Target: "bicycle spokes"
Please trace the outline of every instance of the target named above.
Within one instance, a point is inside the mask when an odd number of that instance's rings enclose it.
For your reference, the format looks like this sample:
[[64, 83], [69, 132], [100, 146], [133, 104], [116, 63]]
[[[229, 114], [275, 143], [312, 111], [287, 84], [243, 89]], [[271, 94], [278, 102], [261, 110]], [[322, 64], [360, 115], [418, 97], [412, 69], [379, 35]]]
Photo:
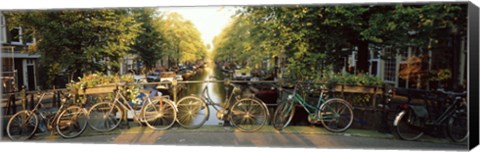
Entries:
[[340, 132], [344, 131], [349, 128], [353, 121], [353, 111], [351, 107], [344, 101], [339, 99], [334, 99], [329, 101], [328, 101], [323, 105], [322, 106], [318, 114], [320, 119], [320, 120], [326, 129], [335, 132]]
[[246, 98], [248, 99], [243, 99], [237, 102], [232, 106], [231, 113], [231, 123], [239, 129], [243, 131], [252, 131], [260, 129], [267, 121], [267, 117], [268, 113], [263, 105], [258, 101], [253, 99], [250, 99]]
[[7, 133], [11, 140], [25, 140], [29, 138], [35, 134], [35, 131], [38, 125], [38, 117], [34, 113], [27, 111], [21, 111], [14, 115], [10, 119], [8, 124], [7, 125]]
[[195, 129], [200, 127], [205, 123], [208, 118], [209, 114], [209, 109], [202, 99], [195, 96], [188, 96], [181, 99], [177, 102], [177, 110], [178, 108], [177, 117], [177, 122], [183, 127], [191, 129]]
[[195, 118], [199, 117], [201, 118], [205, 116], [207, 112], [201, 111], [203, 107], [200, 105], [203, 103], [197, 102], [190, 102], [190, 103], [179, 106], [179, 111], [182, 111], [183, 114], [178, 116], [179, 121], [181, 121], [187, 124], [194, 123], [195, 119]]
[[92, 129], [99, 131], [109, 131], [115, 129], [120, 123], [123, 117], [124, 117], [123, 112], [117, 105], [111, 103], [105, 102], [101, 102], [103, 103], [98, 103], [96, 104], [90, 109], [88, 123]]
[[167, 101], [158, 101], [161, 103], [151, 104], [147, 105], [143, 112], [144, 121], [146, 122], [148, 126], [154, 129], [158, 130], [162, 130], [167, 129], [172, 126], [176, 119], [176, 112], [174, 106], [171, 102]]

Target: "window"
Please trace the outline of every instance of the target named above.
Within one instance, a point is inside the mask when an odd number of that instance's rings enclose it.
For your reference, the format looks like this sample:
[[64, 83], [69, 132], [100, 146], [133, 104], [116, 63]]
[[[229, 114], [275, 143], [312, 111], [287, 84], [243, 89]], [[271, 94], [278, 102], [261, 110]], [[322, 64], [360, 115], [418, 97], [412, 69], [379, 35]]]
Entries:
[[2, 58], [2, 68], [3, 72], [9, 72], [13, 71], [13, 58]]
[[26, 43], [27, 45], [31, 45], [35, 43], [36, 41], [36, 39], [34, 38], [32, 34], [28, 34], [27, 36], [26, 34]]
[[407, 60], [409, 56], [409, 52], [408, 49], [400, 49], [398, 53], [400, 56], [400, 61], [406, 61]]
[[31, 33], [27, 33], [23, 28], [19, 27], [14, 27], [11, 31], [10, 29], [11, 44], [17, 45], [21, 45], [25, 44], [23, 43], [24, 39], [26, 41], [26, 45], [31, 45], [35, 43], [36, 41], [36, 40]]
[[371, 61], [372, 65], [371, 63], [371, 73], [370, 74], [374, 76], [377, 76], [378, 74], [378, 65], [379, 63], [376, 59], [375, 61]]
[[1, 13], [0, 15], [0, 43], [6, 43], [6, 24], [4, 16]]
[[392, 48], [386, 48], [385, 51], [385, 55], [386, 59], [385, 62], [384, 81], [394, 83], [396, 78], [396, 60], [395, 55], [396, 57], [396, 51]]
[[27, 28], [22, 28], [22, 32], [23, 36], [25, 36], [24, 40], [26, 41], [26, 45], [31, 45], [35, 43], [36, 41], [36, 40], [33, 36], [33, 35], [32, 31]]
[[22, 31], [20, 27], [17, 27], [13, 28], [11, 31], [10, 29], [11, 44], [21, 45], [22, 43], [22, 36], [21, 38]]

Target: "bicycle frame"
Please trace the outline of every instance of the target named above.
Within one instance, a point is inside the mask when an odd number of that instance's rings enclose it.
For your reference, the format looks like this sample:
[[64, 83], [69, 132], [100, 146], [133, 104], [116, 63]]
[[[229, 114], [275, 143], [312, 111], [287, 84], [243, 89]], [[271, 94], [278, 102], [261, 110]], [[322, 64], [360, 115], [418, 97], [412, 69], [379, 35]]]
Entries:
[[[42, 114], [39, 110], [40, 105], [42, 105], [43, 100], [44, 96], [48, 93], [43, 93], [38, 99], [37, 97], [38, 101], [39, 101], [31, 111], [31, 114], [35, 114], [40, 116], [39, 118], [41, 119], [48, 120], [47, 117], [42, 115]], [[50, 130], [48, 126], [53, 126], [55, 121], [58, 117], [60, 113], [63, 108], [65, 103], [62, 103], [58, 110], [52, 118], [53, 119], [50, 123], [46, 122], [47, 128], [48, 129]], [[26, 120], [31, 119], [28, 116]]]
[[36, 113], [38, 110], [38, 108], [42, 103], [44, 96], [48, 93], [43, 93], [38, 99], [39, 101], [34, 107], [31, 111], [34, 113]]
[[[422, 124], [428, 125], [437, 126], [441, 125], [453, 115], [455, 111], [458, 107], [458, 103], [459, 105], [462, 100], [460, 99], [453, 99], [453, 103], [446, 108], [440, 115], [435, 118], [433, 118], [427, 117], [427, 119], [430, 123], [425, 122]], [[404, 109], [408, 109], [412, 110], [409, 103], [408, 105], [410, 106]], [[430, 113], [430, 110], [427, 110], [427, 113]], [[399, 122], [395, 121], [395, 125]]]
[[[311, 105], [307, 103], [301, 95], [297, 93], [297, 87], [295, 87], [293, 93], [290, 95], [289, 96], [294, 103], [297, 103], [303, 107], [307, 113], [311, 114], [319, 110], [320, 105], [321, 105], [326, 102], [324, 98], [324, 92], [322, 91], [318, 99], [317, 104], [316, 106]], [[309, 108], [312, 109], [314, 109], [314, 111], [310, 111]], [[316, 118], [316, 115], [315, 116]]]
[[213, 105], [212, 107], [217, 111], [221, 110], [215, 106], [218, 106], [223, 109], [227, 109], [225, 107], [228, 107], [230, 107], [230, 101], [231, 101], [234, 94], [233, 89], [231, 94], [230, 92], [230, 97], [227, 93], [226, 96], [226, 103], [225, 105], [227, 106], [220, 106], [222, 105], [218, 103], [214, 103], [211, 98], [209, 94], [208, 87], [209, 86], [205, 86], [203, 90], [202, 91], [202, 95], [201, 97], [203, 98], [207, 105]]
[[[134, 115], [133, 116], [134, 119], [142, 120], [142, 115], [138, 115], [142, 112], [146, 105], [151, 104], [153, 104], [151, 100], [147, 97], [146, 103], [143, 103], [142, 108], [141, 108], [138, 113], [130, 104], [125, 104], [119, 100], [122, 99], [122, 101], [128, 101], [123, 95], [122, 93], [117, 90], [116, 93], [115, 97], [112, 103], [112, 104], [116, 105], [115, 104], [119, 105], [127, 111], [133, 111]], [[111, 106], [110, 110], [109, 108], [109, 113], [113, 112], [114, 106]], [[157, 107], [155, 106], [153, 106], [155, 111], [158, 111]]]
[[[22, 126], [28, 122], [26, 121], [30, 119], [32, 115], [39, 115], [40, 113], [38, 111], [38, 107], [42, 104], [43, 98], [44, 97], [46, 93], [44, 93], [38, 98], [39, 100], [39, 101], [34, 107], [32, 110], [26, 110], [28, 113], [27, 112], [28, 116], [26, 119], [23, 119], [22, 124]], [[58, 114], [57, 112], [56, 116]], [[37, 127], [38, 129], [38, 126]]]
[[[40, 122], [38, 123], [42, 123], [46, 125], [48, 131], [51, 131], [54, 125], [60, 114], [65, 106], [66, 102], [63, 102], [61, 105], [52, 117], [48, 117], [43, 115], [39, 110], [40, 105], [42, 105], [43, 100], [44, 96], [48, 93], [43, 93], [40, 97], [36, 98], [38, 99], [38, 103], [36, 104], [32, 110], [28, 110], [30, 111], [29, 115], [30, 114], [25, 120], [29, 120], [32, 114], [40, 116], [39, 119], [42, 119], [46, 121], [47, 122]], [[50, 115], [49, 115], [47, 116], [52, 116]], [[22, 123], [27, 123], [25, 122], [24, 122]]]
[[454, 114], [454, 113], [457, 108], [458, 104], [460, 104], [461, 100], [462, 99], [454, 99], [454, 101], [451, 105], [450, 104], [447, 108], [438, 118], [434, 120], [434, 125], [439, 125], [443, 123]]

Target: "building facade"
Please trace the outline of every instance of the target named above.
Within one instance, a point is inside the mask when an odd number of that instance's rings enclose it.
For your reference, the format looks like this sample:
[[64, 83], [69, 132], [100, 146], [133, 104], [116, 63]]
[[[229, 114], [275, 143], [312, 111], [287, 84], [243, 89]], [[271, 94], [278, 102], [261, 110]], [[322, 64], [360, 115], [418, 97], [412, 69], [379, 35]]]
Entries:
[[[452, 41], [448, 40], [438, 48], [434, 50], [428, 50], [413, 46], [403, 49], [390, 47], [378, 48], [372, 46], [369, 50], [369, 74], [376, 76], [381, 79], [386, 83], [398, 88], [429, 89], [438, 87], [442, 87], [434, 83], [432, 83], [433, 79], [437, 79], [439, 71], [449, 71], [443, 83], [439, 84], [443, 87], [450, 87], [450, 88], [464, 85], [467, 80], [467, 68], [466, 61], [467, 53], [465, 37], [464, 37], [459, 40], [459, 45], [452, 45]], [[354, 57], [355, 59], [356, 50], [349, 57], [350, 62], [355, 63]]]
[[38, 88], [37, 81], [37, 62], [41, 55], [35, 54], [30, 54], [26, 51], [29, 46], [33, 45], [36, 41], [31, 35], [24, 34], [22, 27], [15, 27], [11, 28], [7, 27], [7, 20], [1, 11], [0, 14], [0, 39], [2, 63], [2, 76], [1, 74], [3, 92], [14, 92], [19, 90], [23, 86], [28, 90], [34, 90]]

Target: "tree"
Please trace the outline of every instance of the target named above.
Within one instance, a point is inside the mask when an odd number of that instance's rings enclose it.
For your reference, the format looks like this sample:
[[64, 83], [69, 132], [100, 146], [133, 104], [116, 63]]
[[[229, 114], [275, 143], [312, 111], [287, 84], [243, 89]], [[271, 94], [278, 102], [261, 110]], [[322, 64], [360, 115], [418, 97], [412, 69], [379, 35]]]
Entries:
[[163, 35], [158, 29], [159, 27], [155, 25], [156, 21], [159, 16], [154, 12], [157, 10], [150, 8], [144, 8], [140, 9], [135, 9], [131, 11], [134, 13], [135, 19], [138, 23], [141, 23], [140, 30], [138, 37], [136, 37], [134, 45], [132, 47], [131, 53], [137, 54], [140, 59], [146, 67], [148, 71], [155, 67], [156, 62], [161, 59], [162, 55], [163, 46], [165, 42], [165, 39]]
[[[458, 46], [459, 37], [465, 36], [466, 18], [466, 4], [445, 3], [443, 4], [411, 5], [347, 5], [325, 6], [281, 6], [243, 7], [233, 19], [232, 24], [225, 28], [221, 34], [216, 37], [214, 45], [216, 56], [222, 58], [226, 57], [235, 58], [232, 60], [242, 60], [242, 54], [250, 54], [251, 56], [266, 55], [287, 57], [286, 71], [307, 79], [322, 77], [324, 72], [339, 72], [341, 67], [345, 66], [342, 61], [354, 50], [358, 50], [357, 68], [358, 72], [368, 72], [370, 49], [372, 45], [383, 47], [393, 47], [398, 48], [402, 51], [407, 51], [407, 47], [414, 46], [431, 50], [435, 49], [438, 51], [442, 47], [441, 43], [452, 36]], [[253, 53], [252, 51], [260, 52], [262, 53]], [[439, 60], [448, 62], [449, 60]], [[248, 60], [257, 62], [257, 60]]]
[[139, 30], [139, 24], [134, 21], [133, 17], [127, 9], [101, 9], [97, 10], [71, 10], [7, 12], [5, 16], [9, 19], [10, 27], [21, 25], [28, 28], [37, 40], [37, 44], [29, 51], [38, 53], [42, 56], [41, 61], [41, 68], [45, 70], [44, 77], [39, 77], [46, 79], [39, 82], [45, 82], [44, 86], [49, 86], [56, 75], [63, 71], [68, 75], [71, 80], [88, 73], [98, 72], [117, 71], [121, 58], [126, 54], [130, 47]]
[[191, 21], [186, 20], [178, 13], [175, 12], [164, 15], [158, 22], [159, 30], [164, 34], [166, 42], [164, 53], [169, 59], [169, 66], [171, 67], [172, 65], [177, 66], [181, 63], [192, 62], [202, 59], [206, 58], [206, 47], [202, 41], [200, 37], [200, 33], [195, 27]]

